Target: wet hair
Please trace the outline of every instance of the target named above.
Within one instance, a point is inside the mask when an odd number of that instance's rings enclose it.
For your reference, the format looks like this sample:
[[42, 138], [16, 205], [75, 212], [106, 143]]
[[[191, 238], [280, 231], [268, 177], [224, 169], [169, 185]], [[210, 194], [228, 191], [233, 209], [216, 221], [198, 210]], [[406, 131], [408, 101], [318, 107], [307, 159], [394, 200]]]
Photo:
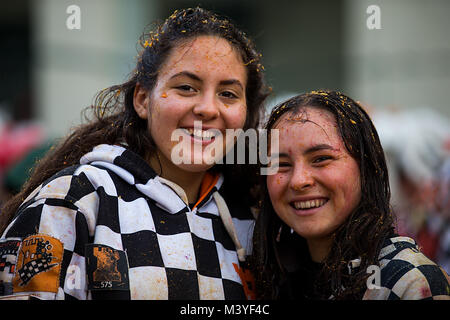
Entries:
[[[361, 188], [361, 200], [342, 225], [334, 232], [331, 250], [323, 262], [318, 288], [314, 296], [326, 299], [332, 294], [335, 299], [358, 299], [365, 290], [368, 275], [366, 272], [368, 265], [378, 265], [378, 257], [384, 241], [394, 233], [394, 220], [390, 203], [390, 191], [387, 167], [383, 150], [376, 130], [369, 116], [359, 104], [347, 96], [339, 92], [326, 90], [321, 90], [299, 95], [277, 105], [272, 111], [265, 127], [268, 130], [273, 129], [284, 115], [290, 115], [294, 120], [309, 107], [319, 108], [330, 112], [336, 120], [338, 131], [348, 152], [357, 162], [360, 170]], [[284, 224], [275, 212], [269, 197], [266, 183], [264, 179], [260, 213], [257, 219], [253, 241], [254, 252], [252, 257], [258, 293], [261, 298], [275, 299], [280, 297], [280, 289], [286, 280], [287, 264], [285, 258], [296, 256], [299, 262], [310, 256], [305, 239], [298, 235], [289, 233], [290, 228]], [[349, 276], [348, 267], [350, 260], [361, 258], [360, 267]], [[283, 232], [279, 235], [280, 227]]]
[[[126, 82], [119, 85], [114, 85], [99, 92], [95, 97], [94, 104], [83, 111], [88, 123], [76, 128], [38, 163], [31, 176], [20, 192], [3, 207], [0, 216], [0, 231], [4, 230], [21, 203], [29, 193], [56, 173], [66, 167], [79, 163], [79, 159], [97, 145], [102, 144], [114, 144], [127, 143], [127, 148], [146, 159], [157, 150], [152, 138], [149, 133], [147, 121], [140, 118], [135, 111], [133, 103], [134, 92], [137, 84], [150, 91], [154, 88], [157, 81], [159, 72], [175, 47], [199, 36], [215, 36], [227, 40], [240, 56], [247, 73], [246, 99], [247, 111], [247, 117], [243, 129], [256, 128], [259, 124], [264, 102], [270, 92], [270, 88], [266, 84], [264, 78], [264, 68], [261, 62], [261, 55], [257, 52], [253, 43], [245, 33], [239, 29], [229, 20], [207, 10], [198, 7], [177, 10], [162, 23], [156, 24], [151, 31], [143, 33], [139, 40], [140, 48], [135, 68]], [[234, 165], [228, 165], [220, 167], [231, 177], [239, 177], [235, 170], [241, 170], [241, 166]], [[244, 189], [245, 184], [241, 184]]]

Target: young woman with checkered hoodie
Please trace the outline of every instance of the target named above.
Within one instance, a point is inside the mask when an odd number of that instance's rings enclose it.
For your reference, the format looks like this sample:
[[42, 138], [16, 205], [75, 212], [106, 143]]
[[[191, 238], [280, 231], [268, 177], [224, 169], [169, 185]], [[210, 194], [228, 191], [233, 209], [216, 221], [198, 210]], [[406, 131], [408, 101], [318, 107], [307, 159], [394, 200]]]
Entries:
[[265, 129], [279, 129], [278, 159], [271, 164], [278, 168], [277, 174], [264, 177], [265, 192], [261, 211], [256, 220], [253, 250], [254, 271], [258, 296], [267, 299], [334, 299], [338, 300], [361, 299], [379, 300], [392, 299], [450, 299], [450, 289], [448, 277], [444, 270], [422, 253], [413, 239], [396, 235], [390, 200], [390, 192], [387, 168], [382, 147], [375, 128], [368, 115], [358, 103], [341, 93], [327, 90], [320, 90], [296, 96], [274, 107]]
[[[93, 108], [95, 119], [77, 129], [46, 156], [38, 165], [22, 191], [4, 207], [1, 217], [0, 264], [0, 294], [7, 298], [74, 299], [245, 299], [251, 297], [251, 289], [247, 281], [246, 258], [251, 252], [252, 216], [250, 194], [252, 167], [214, 163], [235, 145], [234, 139], [226, 140], [226, 129], [248, 129], [257, 127], [265, 98], [269, 91], [265, 84], [260, 57], [248, 37], [227, 20], [201, 8], [176, 11], [154, 30], [143, 35], [136, 68], [127, 83], [110, 87], [100, 92]], [[207, 147], [214, 147], [215, 153], [207, 152]]]

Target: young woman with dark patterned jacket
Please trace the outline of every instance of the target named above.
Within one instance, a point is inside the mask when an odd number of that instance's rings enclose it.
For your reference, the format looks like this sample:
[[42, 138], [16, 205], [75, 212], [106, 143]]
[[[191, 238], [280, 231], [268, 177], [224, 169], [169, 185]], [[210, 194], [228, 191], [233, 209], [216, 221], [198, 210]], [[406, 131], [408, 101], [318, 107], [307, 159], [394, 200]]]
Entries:
[[430, 260], [421, 252], [413, 239], [396, 235], [390, 200], [388, 173], [384, 155], [376, 130], [368, 115], [358, 103], [341, 93], [334, 91], [320, 90], [296, 96], [278, 105], [273, 110], [266, 126], [267, 130], [279, 129], [279, 142], [278, 149], [271, 150], [272, 165], [279, 170], [274, 174], [267, 176], [264, 182], [265, 188], [261, 211], [256, 221], [253, 251], [254, 266], [259, 297], [269, 299], [450, 299], [450, 288], [445, 271]]

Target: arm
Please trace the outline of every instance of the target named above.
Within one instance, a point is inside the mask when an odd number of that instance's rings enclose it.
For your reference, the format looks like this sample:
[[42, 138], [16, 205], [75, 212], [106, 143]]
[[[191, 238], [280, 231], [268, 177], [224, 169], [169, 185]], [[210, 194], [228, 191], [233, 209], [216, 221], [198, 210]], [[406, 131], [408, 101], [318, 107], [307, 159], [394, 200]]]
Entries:
[[406, 274], [404, 276], [406, 283], [404, 292], [401, 298], [404, 300], [420, 300], [424, 299], [443, 300], [450, 300], [450, 286], [448, 281], [448, 277], [443, 270], [436, 265], [422, 265], [410, 271]]
[[[53, 180], [42, 188], [27, 206], [21, 208], [16, 217], [8, 227], [0, 241], [1, 260], [8, 264], [8, 268], [0, 268], [0, 281], [3, 281], [3, 295], [16, 297], [33, 295], [43, 299], [65, 299], [69, 298], [88, 299], [84, 254], [85, 244], [89, 243], [93, 232], [92, 223], [94, 219], [96, 199], [92, 186], [86, 184], [87, 179], [81, 176], [63, 176]], [[79, 189], [81, 182], [84, 189]]]

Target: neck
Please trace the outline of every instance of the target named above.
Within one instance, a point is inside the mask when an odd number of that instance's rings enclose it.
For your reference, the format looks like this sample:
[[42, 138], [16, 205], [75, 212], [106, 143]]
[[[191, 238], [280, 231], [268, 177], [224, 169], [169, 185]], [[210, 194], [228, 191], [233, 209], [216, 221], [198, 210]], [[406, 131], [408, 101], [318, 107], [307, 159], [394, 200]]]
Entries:
[[312, 239], [307, 239], [307, 242], [310, 254], [312, 261], [320, 263], [324, 261], [327, 256], [328, 255], [331, 248], [332, 240], [332, 238], [316, 238]]
[[161, 177], [166, 179], [175, 183], [182, 188], [185, 192], [189, 203], [195, 203], [199, 196], [199, 192], [202, 181], [206, 171], [196, 172], [191, 172], [183, 170], [159, 153], [158, 155], [151, 156], [149, 161], [150, 165]]

